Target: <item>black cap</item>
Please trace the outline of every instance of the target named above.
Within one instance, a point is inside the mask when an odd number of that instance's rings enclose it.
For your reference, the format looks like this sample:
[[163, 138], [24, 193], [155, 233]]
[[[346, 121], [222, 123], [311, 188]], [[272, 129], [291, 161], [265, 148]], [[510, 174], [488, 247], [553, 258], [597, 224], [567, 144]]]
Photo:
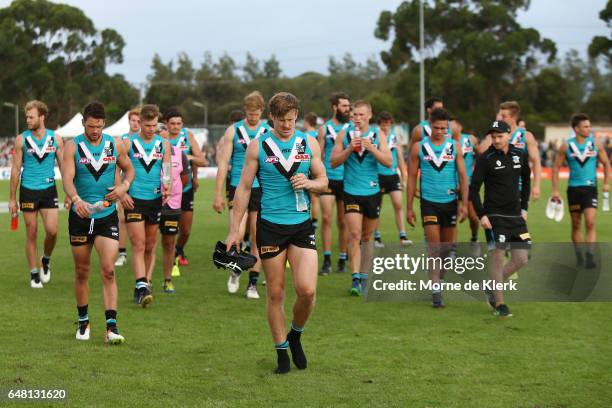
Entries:
[[509, 133], [511, 130], [510, 126], [504, 121], [500, 120], [495, 120], [497, 121], [494, 121], [489, 129], [488, 133], [496, 132], [499, 133]]

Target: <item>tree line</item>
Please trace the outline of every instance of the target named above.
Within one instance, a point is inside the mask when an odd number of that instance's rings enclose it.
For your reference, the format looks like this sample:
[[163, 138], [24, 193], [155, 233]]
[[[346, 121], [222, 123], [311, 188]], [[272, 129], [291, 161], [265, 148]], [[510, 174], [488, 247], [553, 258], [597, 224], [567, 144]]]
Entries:
[[[521, 103], [524, 120], [541, 137], [541, 122], [565, 122], [573, 112], [587, 111], [594, 121], [612, 121], [612, 39], [603, 36], [595, 37], [588, 47], [588, 58], [582, 58], [576, 49], [560, 57], [554, 42], [541, 36], [537, 29], [522, 27], [517, 21], [517, 12], [529, 8], [529, 0], [493, 0], [484, 2], [468, 0], [425, 1], [426, 49], [424, 57], [426, 76], [426, 96], [442, 96], [447, 107], [473, 132], [481, 134], [495, 113], [498, 103], [504, 100], [517, 100]], [[225, 54], [215, 57], [205, 51], [197, 67], [189, 55], [180, 52], [172, 61], [163, 61], [159, 55], [154, 55], [143, 101], [159, 104], [162, 110], [173, 106], [182, 109], [187, 124], [201, 124], [203, 120], [202, 102], [208, 106], [208, 123], [226, 124], [229, 112], [242, 106], [242, 97], [254, 89], [260, 90], [267, 98], [280, 89], [295, 93], [302, 101], [303, 112], [313, 111], [322, 116], [328, 113], [328, 95], [341, 89], [352, 97], [368, 99], [376, 112], [383, 110], [391, 112], [397, 120], [416, 125], [419, 114], [419, 1], [404, 1], [395, 11], [381, 11], [373, 35], [389, 46], [381, 53], [382, 67], [373, 56], [362, 62], [357, 61], [349, 54], [329, 57], [328, 73], [306, 72], [293, 78], [283, 75], [281, 62], [273, 55], [262, 57], [247, 53], [242, 64]], [[97, 29], [90, 18], [76, 7], [39, 0], [15, 0], [7, 7], [0, 9], [0, 60], [4, 62], [0, 75], [0, 136], [13, 135], [14, 129], [13, 110], [1, 106], [6, 102], [23, 104], [33, 98], [44, 100], [52, 110], [47, 124], [52, 128], [65, 122], [87, 102], [97, 98], [108, 106], [109, 123], [119, 118], [126, 110], [140, 102], [139, 89], [119, 74], [107, 74], [107, 64], [121, 64], [125, 42], [119, 33], [111, 29]], [[609, 1], [599, 17], [612, 29], [612, 0]]]

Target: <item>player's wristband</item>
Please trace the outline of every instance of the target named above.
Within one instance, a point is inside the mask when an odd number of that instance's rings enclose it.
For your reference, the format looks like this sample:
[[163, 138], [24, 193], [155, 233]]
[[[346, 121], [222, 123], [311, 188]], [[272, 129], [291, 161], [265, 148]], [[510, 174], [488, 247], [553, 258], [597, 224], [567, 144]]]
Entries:
[[521, 209], [521, 216], [527, 216], [528, 212], [527, 210]]
[[78, 195], [76, 195], [71, 198], [72, 203], [75, 204], [82, 200], [81, 199]]

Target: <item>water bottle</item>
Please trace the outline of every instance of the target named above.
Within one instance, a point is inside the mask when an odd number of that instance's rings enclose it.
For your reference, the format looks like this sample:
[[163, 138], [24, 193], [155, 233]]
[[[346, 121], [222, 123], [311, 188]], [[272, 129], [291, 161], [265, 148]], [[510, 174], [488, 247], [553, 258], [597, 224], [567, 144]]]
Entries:
[[297, 189], [299, 190], [295, 190], [296, 206], [296, 210], [299, 212], [307, 212], [309, 209], [309, 202], [306, 193], [304, 189]]
[[602, 209], [605, 213], [606, 212], [610, 211], [609, 194], [609, 192], [605, 191], [602, 194], [603, 202]]
[[163, 163], [162, 166], [162, 183], [166, 191], [169, 191], [171, 188], [171, 163]]
[[88, 204], [88, 210], [91, 215], [98, 213], [104, 210], [110, 206], [110, 202], [105, 200], [101, 200], [93, 204]]
[[18, 228], [18, 214], [19, 213], [15, 212], [11, 214], [11, 225], [10, 227], [11, 231], [16, 231]]
[[[356, 130], [353, 133], [353, 139], [355, 139], [361, 141], [361, 133], [358, 129], [354, 129]], [[362, 148], [360, 143], [358, 146], [354, 147], [354, 152], [360, 153], [358, 152], [360, 152]]]

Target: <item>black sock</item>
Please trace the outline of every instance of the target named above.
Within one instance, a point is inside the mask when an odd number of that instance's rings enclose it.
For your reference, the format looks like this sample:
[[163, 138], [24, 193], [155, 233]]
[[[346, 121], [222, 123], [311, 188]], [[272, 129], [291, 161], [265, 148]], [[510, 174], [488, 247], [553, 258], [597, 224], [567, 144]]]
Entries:
[[35, 281], [37, 283], [41, 282], [40, 281], [39, 269], [38, 268], [34, 268], [30, 271], [31, 275], [31, 279]]
[[476, 233], [475, 235], [474, 232], [471, 236], [471, 242], [477, 242], [478, 238]]
[[243, 239], [243, 242], [249, 242], [250, 240], [250, 236], [249, 232], [246, 232]]
[[126, 248], [119, 248], [119, 254], [122, 255], [126, 255], [127, 251], [126, 252]]
[[89, 322], [88, 315], [88, 306], [87, 304], [83, 306], [77, 306], [78, 313], [79, 319], [79, 324], [85, 324]]
[[259, 276], [259, 272], [255, 271], [250, 271], [249, 274], [249, 285], [257, 285], [257, 283]]
[[329, 254], [324, 254], [324, 263], [331, 263], [331, 255]]
[[108, 330], [112, 330], [110, 331], [116, 330], [116, 323], [117, 311], [115, 310], [105, 310], [106, 325], [107, 329]]
[[177, 246], [179, 245], [175, 246], [175, 257], [178, 256], [184, 256], [184, 251], [182, 246]]
[[41, 262], [43, 266], [48, 266], [48, 265], [50, 262], [50, 257], [48, 257], [44, 255], [43, 255], [41, 259]]
[[295, 364], [298, 369], [307, 369], [307, 360], [301, 345], [301, 341], [300, 340], [302, 332], [296, 330], [292, 327], [287, 337], [287, 341], [289, 342], [289, 347], [291, 351], [293, 363]]
[[278, 374], [287, 374], [290, 370], [290, 362], [288, 353], [287, 349], [289, 345], [287, 341], [275, 345], [277, 354], [277, 364], [278, 366], [275, 372]]

